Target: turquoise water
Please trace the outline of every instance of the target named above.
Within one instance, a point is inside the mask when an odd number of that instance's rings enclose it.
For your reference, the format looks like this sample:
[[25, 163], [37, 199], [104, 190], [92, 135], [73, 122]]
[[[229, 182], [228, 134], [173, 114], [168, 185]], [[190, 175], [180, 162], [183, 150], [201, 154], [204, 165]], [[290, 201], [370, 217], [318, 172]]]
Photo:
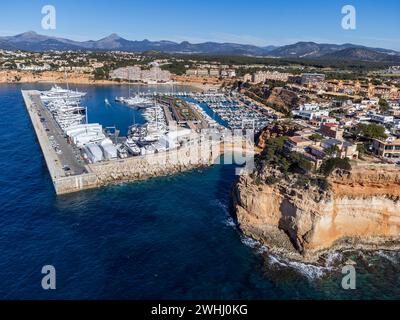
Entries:
[[[229, 191], [236, 178], [234, 166], [222, 165], [169, 177], [153, 179], [145, 182], [120, 185], [59, 197], [55, 196], [50, 178], [21, 97], [19, 85], [2, 85], [0, 89], [0, 243], [0, 298], [5, 299], [314, 299], [391, 299], [399, 297], [399, 254], [382, 252], [375, 254], [351, 253], [344, 256], [332, 256], [332, 268], [320, 268], [278, 260], [255, 243], [241, 236], [234, 224], [229, 205]], [[113, 98], [118, 90], [127, 90], [117, 87], [84, 87], [88, 92], [89, 117], [106, 125], [130, 125], [124, 109], [115, 109], [111, 120], [104, 106], [104, 97]], [[347, 291], [341, 289], [341, 265], [349, 256], [357, 262], [357, 290]], [[41, 267], [48, 264], [54, 265], [57, 272], [57, 290], [49, 292], [41, 289]], [[24, 88], [39, 88], [30, 84]]]

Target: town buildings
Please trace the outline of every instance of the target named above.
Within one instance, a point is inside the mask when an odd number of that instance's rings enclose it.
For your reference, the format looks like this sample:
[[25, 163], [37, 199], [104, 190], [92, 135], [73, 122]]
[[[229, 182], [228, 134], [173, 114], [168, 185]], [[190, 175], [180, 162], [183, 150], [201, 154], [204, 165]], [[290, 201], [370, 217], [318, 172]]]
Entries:
[[316, 83], [325, 81], [325, 76], [324, 74], [310, 73], [303, 73], [301, 77], [301, 84]]
[[268, 80], [282, 81], [287, 82], [289, 77], [292, 75], [288, 73], [283, 73], [276, 71], [256, 71], [252, 76], [251, 82], [256, 83], [264, 83]]
[[147, 70], [142, 68], [138, 66], [130, 66], [132, 67], [120, 68], [113, 70], [110, 74], [110, 79], [117, 79], [135, 81], [140, 82], [138, 81], [145, 82], [167, 82], [171, 80], [171, 74], [169, 71], [163, 70], [158, 66], [153, 66]]

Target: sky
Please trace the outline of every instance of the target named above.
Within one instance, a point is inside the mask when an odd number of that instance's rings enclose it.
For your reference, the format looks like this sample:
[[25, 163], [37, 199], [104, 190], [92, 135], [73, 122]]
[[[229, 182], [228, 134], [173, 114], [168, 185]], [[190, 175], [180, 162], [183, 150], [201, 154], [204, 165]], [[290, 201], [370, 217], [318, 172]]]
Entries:
[[[400, 1], [396, 0], [323, 0], [271, 0], [185, 0], [108, 0], [49, 0], [45, 1], [33, 0], [10, 0], [0, 3], [0, 36], [13, 35], [27, 31], [33, 31], [42, 34], [67, 38], [80, 41], [89, 40], [97, 40], [113, 33], [130, 40], [157, 40], [186, 41], [196, 43], [208, 41], [241, 43], [261, 46], [290, 44], [300, 41], [312, 41], [320, 43], [351, 43], [400, 50]], [[44, 5], [53, 5], [56, 9], [56, 30], [43, 30], [41, 26], [42, 15], [41, 10]], [[344, 30], [341, 23], [343, 16], [341, 10], [344, 5], [353, 5], [356, 10], [356, 30]]]

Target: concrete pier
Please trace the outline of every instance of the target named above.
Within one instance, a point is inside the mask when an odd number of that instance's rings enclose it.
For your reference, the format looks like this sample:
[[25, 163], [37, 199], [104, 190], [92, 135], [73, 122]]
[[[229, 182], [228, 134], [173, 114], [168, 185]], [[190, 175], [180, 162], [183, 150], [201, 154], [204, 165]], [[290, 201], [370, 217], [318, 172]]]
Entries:
[[[29, 115], [38, 140], [49, 172], [56, 192], [58, 194], [62, 194], [74, 192], [90, 188], [97, 187], [97, 176], [91, 172], [89, 168], [83, 164], [78, 163], [72, 148], [66, 141], [63, 136], [61, 131], [50, 114], [45, 108], [40, 98], [40, 93], [37, 91], [24, 91], [23, 89], [22, 94]], [[62, 153], [58, 154], [51, 144], [50, 136], [53, 142], [58, 144]]]

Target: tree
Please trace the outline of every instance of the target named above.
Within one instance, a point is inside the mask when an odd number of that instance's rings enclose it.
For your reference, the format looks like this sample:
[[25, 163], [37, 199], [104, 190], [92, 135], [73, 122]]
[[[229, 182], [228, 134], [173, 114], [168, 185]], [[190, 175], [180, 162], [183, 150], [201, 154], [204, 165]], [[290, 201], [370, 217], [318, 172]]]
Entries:
[[380, 97], [379, 102], [380, 112], [384, 113], [388, 111], [389, 109], [389, 105], [387, 101], [385, 99], [381, 98]]
[[313, 167], [312, 163], [306, 159], [305, 159], [303, 155], [297, 152], [291, 152], [289, 155], [289, 159], [291, 163], [290, 170], [292, 172], [299, 173], [307, 173], [311, 171]]
[[186, 71], [185, 63], [183, 62], [182, 62], [173, 61], [168, 64], [163, 65], [162, 64], [161, 69], [166, 70], [176, 75], [184, 75]]
[[333, 145], [323, 151], [327, 154], [327, 155], [336, 157], [339, 152], [340, 152], [340, 147], [339, 149], [338, 145]]
[[385, 129], [383, 126], [376, 124], [363, 124], [361, 123], [356, 126], [355, 130], [355, 134], [358, 136], [363, 136], [369, 139], [382, 139], [384, 140], [388, 137], [385, 133]]
[[351, 171], [352, 168], [350, 162], [348, 158], [340, 159], [342, 158], [331, 158], [329, 159], [324, 161], [321, 166], [320, 170], [323, 175], [328, 176], [336, 169], [340, 169], [348, 171]]
[[309, 138], [311, 140], [316, 142], [317, 141], [321, 141], [323, 138], [323, 136], [319, 134], [315, 133], [316, 134], [312, 134]]
[[359, 143], [358, 145], [357, 143], [357, 151], [358, 151], [360, 155], [364, 155], [366, 151], [366, 147], [363, 143]]

